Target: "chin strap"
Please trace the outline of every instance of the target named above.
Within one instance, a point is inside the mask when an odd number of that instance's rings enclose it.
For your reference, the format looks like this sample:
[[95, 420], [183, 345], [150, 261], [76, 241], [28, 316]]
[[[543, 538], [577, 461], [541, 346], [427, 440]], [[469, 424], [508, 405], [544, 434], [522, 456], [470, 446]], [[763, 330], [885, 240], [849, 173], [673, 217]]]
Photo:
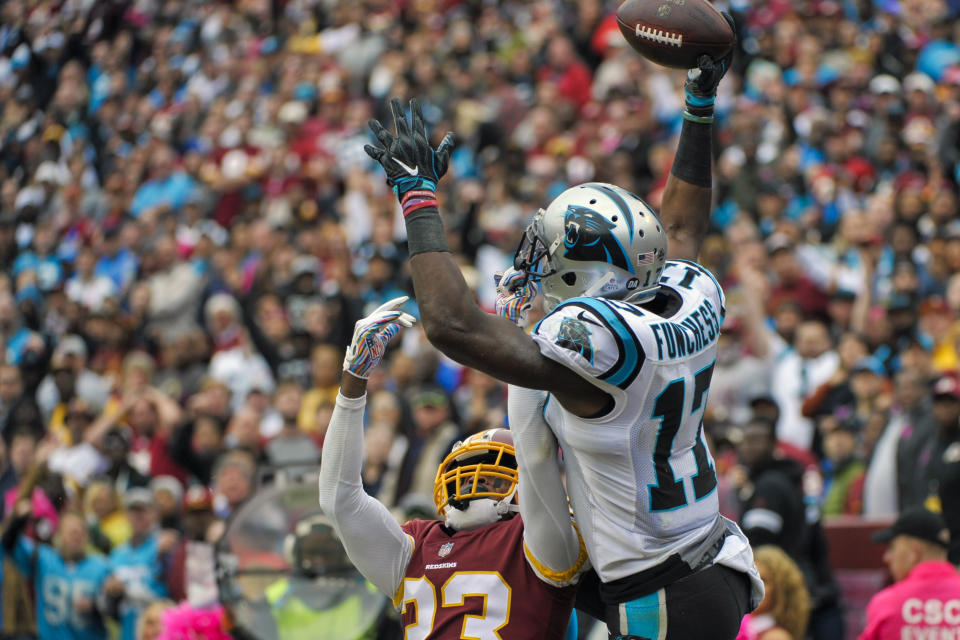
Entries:
[[504, 516], [510, 513], [514, 513], [519, 512], [519, 505], [514, 502], [517, 490], [516, 484], [511, 492], [495, 504], [495, 508], [498, 515]]
[[602, 277], [594, 281], [595, 282], [580, 295], [583, 297], [596, 297], [608, 280], [614, 277], [614, 271], [607, 271]]
[[642, 302], [646, 302], [654, 298], [660, 288], [659, 283], [658, 285], [642, 291], [638, 293], [634, 293], [623, 298], [624, 301], [634, 304]]

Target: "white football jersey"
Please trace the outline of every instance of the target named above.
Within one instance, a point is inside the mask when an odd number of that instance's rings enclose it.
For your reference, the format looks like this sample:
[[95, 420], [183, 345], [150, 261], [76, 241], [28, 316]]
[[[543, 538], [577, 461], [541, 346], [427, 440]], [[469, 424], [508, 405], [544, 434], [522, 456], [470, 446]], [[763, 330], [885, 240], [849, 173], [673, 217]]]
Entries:
[[[667, 261], [659, 283], [677, 293], [683, 304], [667, 318], [629, 303], [601, 298], [575, 298], [562, 302], [534, 328], [533, 337], [544, 355], [567, 366], [611, 395], [616, 403], [610, 412], [596, 419], [579, 418], [567, 411], [551, 396], [543, 413], [563, 449], [569, 496], [591, 561], [604, 583], [652, 568], [670, 557], [698, 547], [718, 522], [719, 517], [715, 464], [702, 434], [702, 420], [717, 353], [717, 338], [725, 315], [723, 290], [708, 270], [693, 262]], [[743, 534], [731, 523], [733, 533], [716, 561], [750, 573], [753, 568], [752, 555]]]

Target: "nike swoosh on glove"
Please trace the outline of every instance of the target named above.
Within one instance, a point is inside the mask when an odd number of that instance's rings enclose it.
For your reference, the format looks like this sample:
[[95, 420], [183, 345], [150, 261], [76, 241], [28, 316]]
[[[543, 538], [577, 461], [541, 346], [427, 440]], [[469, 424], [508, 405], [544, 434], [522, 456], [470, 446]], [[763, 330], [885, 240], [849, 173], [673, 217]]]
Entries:
[[447, 173], [450, 157], [454, 144], [454, 134], [448, 131], [436, 149], [430, 145], [424, 116], [417, 99], [410, 99], [409, 119], [399, 100], [394, 98], [391, 103], [396, 135], [391, 134], [378, 120], [372, 119], [367, 123], [380, 145], [364, 145], [364, 151], [384, 168], [388, 182], [402, 203], [405, 195], [412, 191], [420, 191], [435, 194], [437, 182]]

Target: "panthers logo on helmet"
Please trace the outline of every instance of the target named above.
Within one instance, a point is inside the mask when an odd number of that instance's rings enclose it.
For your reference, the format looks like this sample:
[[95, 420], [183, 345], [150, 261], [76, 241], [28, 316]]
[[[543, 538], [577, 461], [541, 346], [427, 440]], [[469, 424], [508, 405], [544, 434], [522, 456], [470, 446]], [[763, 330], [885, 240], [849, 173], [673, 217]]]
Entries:
[[594, 354], [592, 344], [590, 338], [591, 332], [582, 320], [566, 317], [562, 319], [557, 338], [555, 342], [558, 346], [574, 351], [580, 354], [592, 364], [594, 361]]
[[589, 208], [576, 205], [569, 205], [564, 218], [564, 245], [566, 249], [564, 257], [574, 260], [604, 262], [633, 273], [632, 266], [623, 249], [612, 232], [616, 225], [597, 212]]

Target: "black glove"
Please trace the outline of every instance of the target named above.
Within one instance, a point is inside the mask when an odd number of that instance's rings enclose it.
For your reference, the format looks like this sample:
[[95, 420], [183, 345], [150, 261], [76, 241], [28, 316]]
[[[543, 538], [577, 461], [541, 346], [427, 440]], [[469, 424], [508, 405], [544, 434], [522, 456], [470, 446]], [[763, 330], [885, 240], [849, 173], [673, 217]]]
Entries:
[[435, 193], [437, 181], [447, 172], [450, 156], [454, 143], [454, 134], [448, 131], [436, 150], [429, 145], [424, 118], [417, 99], [410, 99], [410, 120], [409, 124], [399, 99], [393, 98], [391, 104], [397, 136], [393, 136], [379, 121], [372, 119], [367, 123], [381, 146], [365, 145], [364, 149], [368, 155], [379, 162], [386, 172], [388, 184], [393, 188], [401, 203], [408, 192], [414, 191]]
[[736, 43], [736, 29], [733, 19], [729, 13], [723, 11], [723, 15], [729, 24], [734, 34], [734, 45], [728, 53], [719, 61], [715, 61], [705, 54], [698, 59], [698, 68], [689, 70], [684, 87], [686, 99], [686, 110], [695, 116], [712, 117], [714, 103], [719, 83], [725, 74], [730, 68]]

